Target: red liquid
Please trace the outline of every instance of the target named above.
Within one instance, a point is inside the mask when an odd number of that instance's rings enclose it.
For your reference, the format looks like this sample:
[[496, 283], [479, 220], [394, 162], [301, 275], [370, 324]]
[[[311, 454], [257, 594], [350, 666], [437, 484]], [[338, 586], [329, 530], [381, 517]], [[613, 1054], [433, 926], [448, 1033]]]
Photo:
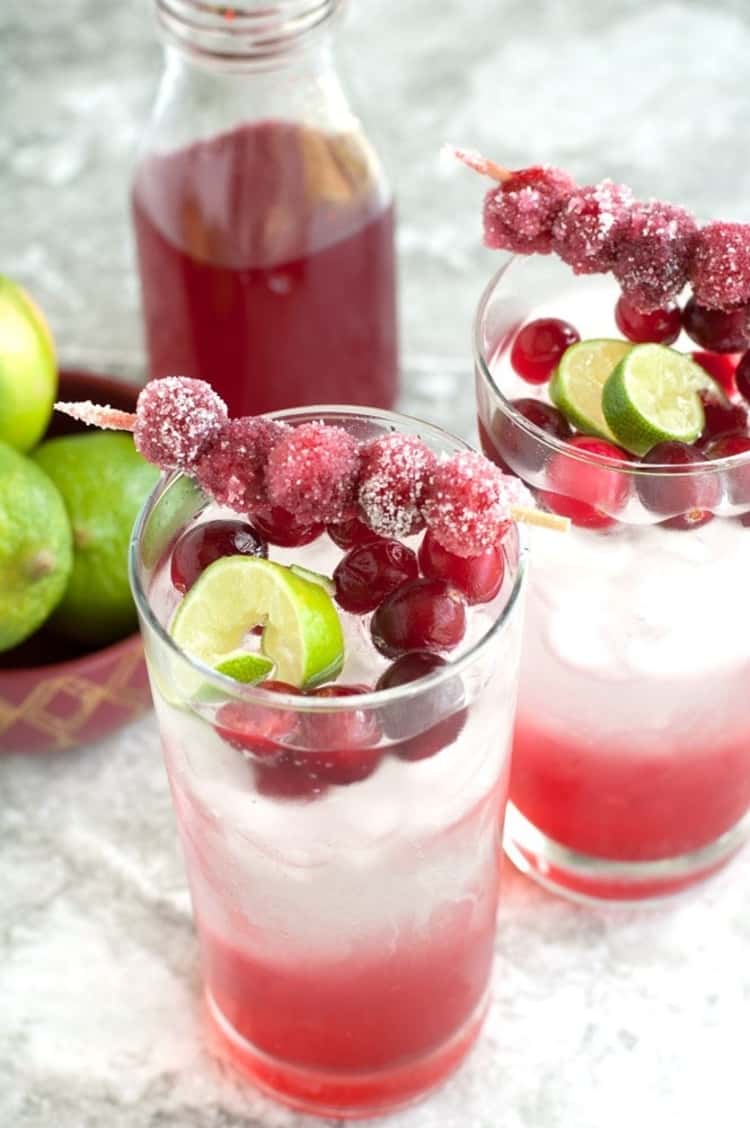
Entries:
[[136, 173], [133, 208], [151, 378], [177, 374], [208, 380], [227, 401], [232, 416], [321, 403], [343, 403], [391, 408], [397, 394], [397, 346], [392, 205], [383, 203], [364, 170], [362, 154], [346, 136], [333, 137], [290, 124], [271, 122], [237, 129], [165, 156], [148, 157]]
[[650, 861], [677, 857], [709, 845], [740, 821], [750, 807], [750, 734], [737, 734], [714, 746], [670, 744], [667, 734], [651, 752], [627, 747], [604, 747], [576, 740], [572, 734], [546, 732], [520, 717], [515, 732], [510, 795], [512, 802], [531, 823], [556, 842], [584, 854], [616, 861]]

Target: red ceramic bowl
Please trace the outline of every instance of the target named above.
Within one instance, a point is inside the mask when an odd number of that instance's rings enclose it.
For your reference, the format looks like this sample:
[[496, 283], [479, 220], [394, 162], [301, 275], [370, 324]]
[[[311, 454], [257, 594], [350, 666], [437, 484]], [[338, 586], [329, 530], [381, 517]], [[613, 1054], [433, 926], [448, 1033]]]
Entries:
[[[93, 652], [56, 639], [42, 630], [21, 646], [0, 655], [0, 752], [39, 752], [63, 750], [104, 737], [151, 707], [151, 701], [140, 635], [136, 634]], [[91, 400], [129, 411], [134, 410], [139, 389], [100, 375], [71, 370], [61, 370], [59, 398], [65, 400]], [[84, 426], [63, 416], [54, 416], [46, 437], [88, 430]]]

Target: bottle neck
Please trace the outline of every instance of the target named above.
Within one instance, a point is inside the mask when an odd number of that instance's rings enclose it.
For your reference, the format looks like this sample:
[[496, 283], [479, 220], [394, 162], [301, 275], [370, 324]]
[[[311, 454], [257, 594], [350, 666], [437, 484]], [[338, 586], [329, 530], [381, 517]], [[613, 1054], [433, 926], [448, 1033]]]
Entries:
[[342, 4], [342, 0], [239, 0], [230, 5], [211, 0], [155, 0], [158, 22], [165, 42], [197, 62], [233, 67], [278, 65], [309, 46], [330, 23]]

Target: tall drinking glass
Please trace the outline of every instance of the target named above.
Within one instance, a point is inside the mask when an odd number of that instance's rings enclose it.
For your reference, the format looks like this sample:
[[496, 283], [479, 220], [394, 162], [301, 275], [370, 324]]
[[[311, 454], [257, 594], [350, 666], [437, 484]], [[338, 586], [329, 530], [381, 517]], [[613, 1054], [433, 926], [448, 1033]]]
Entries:
[[[750, 606], [745, 596], [750, 555], [750, 453], [682, 467], [617, 461], [575, 448], [529, 421], [515, 404], [520, 397], [550, 398], [514, 374], [508, 350], [519, 327], [533, 318], [552, 316], [573, 322], [583, 338], [620, 337], [613, 315], [618, 290], [598, 277], [573, 278], [565, 265], [541, 259], [510, 259], [490, 282], [478, 306], [474, 338], [479, 427], [485, 453], [523, 478], [543, 504], [570, 515], [574, 524], [568, 537], [535, 537], [505, 839], [508, 853], [519, 866], [553, 889], [578, 897], [628, 901], [674, 893], [713, 873], [736, 852], [750, 831]], [[695, 348], [686, 337], [673, 347]]]
[[[185, 476], [163, 478], [144, 509], [132, 543], [132, 577], [200, 944], [208, 1016], [224, 1052], [265, 1090], [298, 1108], [333, 1116], [376, 1114], [410, 1102], [439, 1082], [462, 1058], [478, 1033], [487, 1005], [500, 871], [499, 831], [506, 799], [522, 620], [524, 550], [514, 529], [507, 535], [504, 585], [494, 602], [470, 608], [465, 648], [456, 659], [420, 681], [351, 698], [300, 696], [239, 685], [193, 661], [175, 646], [166, 628], [177, 597], [169, 582], [170, 550], [182, 530], [215, 516], [217, 507]], [[292, 425], [323, 418], [364, 439], [392, 432], [417, 433], [437, 451], [455, 452], [464, 445], [446, 433], [401, 416], [343, 408], [320, 408], [277, 415]], [[369, 644], [366, 616], [346, 620], [347, 669], [357, 668], [356, 681], [372, 687], [387, 663]], [[361, 748], [364, 769], [335, 784], [299, 788], [300, 776], [286, 775], [284, 765], [335, 764], [352, 743]], [[268, 550], [272, 558], [329, 574], [342, 552], [325, 533], [304, 548]], [[245, 738], [254, 725], [272, 736], [275, 754]]]

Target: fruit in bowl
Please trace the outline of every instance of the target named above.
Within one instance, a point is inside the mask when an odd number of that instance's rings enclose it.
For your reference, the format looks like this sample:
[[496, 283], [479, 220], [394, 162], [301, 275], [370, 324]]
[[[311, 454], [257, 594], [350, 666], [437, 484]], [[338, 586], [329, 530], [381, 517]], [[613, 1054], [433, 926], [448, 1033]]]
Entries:
[[23, 291], [0, 278], [0, 635], [0, 751], [38, 751], [69, 747], [98, 737], [149, 707], [149, 695], [135, 613], [127, 581], [127, 544], [135, 517], [158, 473], [136, 453], [128, 436], [87, 433], [71, 420], [50, 419], [52, 403], [58, 393], [64, 397], [103, 399], [124, 410], [133, 408], [139, 391], [107, 378], [73, 371], [57, 372], [51, 336], [40, 312]]

